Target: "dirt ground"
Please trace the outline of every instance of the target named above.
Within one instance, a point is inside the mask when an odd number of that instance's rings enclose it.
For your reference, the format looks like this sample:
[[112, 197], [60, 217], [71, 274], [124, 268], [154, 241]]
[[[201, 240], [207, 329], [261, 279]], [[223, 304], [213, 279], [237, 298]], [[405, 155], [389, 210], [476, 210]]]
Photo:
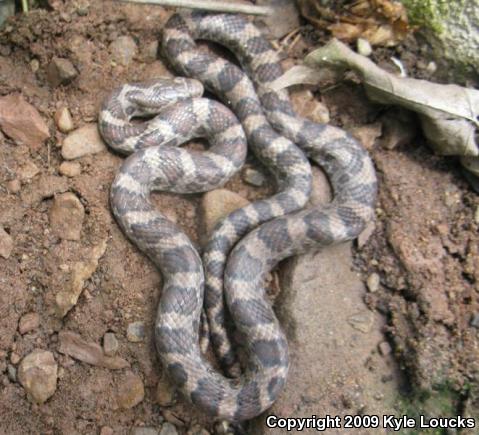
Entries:
[[[127, 81], [140, 81], [169, 73], [157, 55], [155, 43], [169, 12], [159, 7], [141, 7], [107, 1], [89, 2], [58, 2], [57, 10], [40, 9], [14, 17], [0, 33], [0, 96], [21, 92], [48, 123], [52, 137], [38, 150], [16, 144], [6, 136], [0, 135], [0, 224], [15, 242], [9, 259], [0, 258], [0, 434], [98, 434], [103, 426], [111, 427], [115, 433], [127, 433], [135, 426], [159, 426], [164, 420], [173, 424], [181, 434], [198, 424], [215, 433], [222, 432], [180, 400], [159, 406], [157, 386], [162, 377], [153, 342], [152, 331], [161, 280], [153, 265], [127, 241], [111, 216], [108, 204], [109, 186], [123, 158], [108, 151], [80, 158], [81, 174], [69, 178], [59, 173], [63, 135], [55, 126], [54, 114], [61, 106], [69, 107], [76, 128], [96, 120], [101, 102], [110, 90]], [[313, 89], [315, 97], [327, 106], [333, 123], [363, 136], [377, 168], [380, 190], [374, 231], [364, 245], [355, 249], [356, 266], [366, 280], [373, 274], [379, 275], [379, 286], [364, 298], [369, 308], [384, 315], [387, 325], [384, 334], [402, 371], [405, 385], [398, 393], [398, 413], [417, 412], [445, 415], [478, 415], [479, 403], [479, 272], [478, 197], [463, 178], [456, 160], [434, 156], [420, 135], [392, 150], [381, 147], [381, 138], [367, 141], [385, 123], [386, 109], [369, 103], [356, 80], [349, 78], [339, 84]], [[101, 344], [105, 333], [114, 332], [119, 342], [119, 355], [131, 364], [131, 372], [140, 375], [145, 391], [144, 401], [130, 409], [119, 408], [117, 397], [128, 382], [123, 371], [87, 365], [59, 352], [59, 332], [74, 331], [86, 341]], [[32, 405], [13, 373], [22, 358], [35, 349], [50, 349], [59, 365], [57, 391], [44, 405]], [[79, 261], [88, 261], [93, 248], [106, 239], [108, 245], [92, 277], [88, 279], [77, 305], [61, 320], [55, 313], [55, 296], [68, 285], [72, 268]], [[79, 241], [60, 239], [51, 228], [49, 213], [55, 196], [66, 191], [75, 193], [86, 211]], [[201, 236], [200, 194], [183, 197], [161, 194], [154, 196], [159, 208], [178, 222], [196, 242]], [[402, 47], [375, 50], [373, 60], [386, 65], [391, 54], [403, 60], [411, 74], [426, 78], [424, 48], [412, 36]], [[46, 70], [53, 56], [70, 59], [79, 75], [67, 86], [50, 87]], [[132, 36], [139, 50], [127, 66], [111, 60], [111, 43], [125, 35]], [[251, 200], [272, 192], [271, 185], [261, 189], [250, 187], [238, 174], [225, 187]], [[301, 40], [289, 54], [298, 58], [325, 36], [315, 34], [306, 26]], [[33, 311], [40, 316], [40, 326], [23, 336], [18, 329], [20, 317]], [[146, 337], [140, 344], [126, 339], [128, 324], [144, 320]], [[20, 190], [14, 193], [7, 187], [14, 178], [22, 181]], [[39, 172], [31, 176], [32, 164]], [[253, 159], [247, 165], [259, 167]]]

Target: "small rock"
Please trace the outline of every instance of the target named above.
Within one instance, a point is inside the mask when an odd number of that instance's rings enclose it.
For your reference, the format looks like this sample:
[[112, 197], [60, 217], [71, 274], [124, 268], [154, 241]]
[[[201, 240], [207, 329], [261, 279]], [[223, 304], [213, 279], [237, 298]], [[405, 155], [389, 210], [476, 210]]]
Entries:
[[372, 54], [372, 47], [368, 40], [362, 38], [358, 38], [357, 41], [357, 50], [360, 55], [368, 57]]
[[125, 374], [119, 384], [117, 397], [118, 405], [123, 409], [128, 409], [132, 408], [140, 403], [144, 398], [144, 386], [141, 378], [137, 375], [130, 371]]
[[19, 328], [18, 328], [21, 335], [23, 335], [34, 330], [38, 328], [40, 324], [40, 316], [36, 313], [32, 312], [24, 315], [20, 318], [19, 324]]
[[40, 171], [38, 167], [37, 167], [32, 161], [28, 160], [18, 169], [17, 174], [20, 180], [23, 181], [29, 180], [35, 177]]
[[40, 63], [38, 59], [32, 59], [30, 62], [30, 67], [32, 72], [35, 73], [38, 71], [40, 67]]
[[329, 123], [330, 119], [330, 114], [328, 108], [321, 102], [316, 99], [310, 90], [299, 90], [291, 93], [291, 102], [296, 112], [301, 116], [306, 117], [317, 123]]
[[177, 429], [176, 428], [173, 424], [166, 422], [161, 427], [160, 435], [178, 435]]
[[18, 143], [26, 144], [34, 150], [37, 150], [50, 136], [49, 130], [47, 125], [37, 110], [30, 104], [19, 94], [12, 94], [0, 98], [0, 126], [4, 133]]
[[249, 204], [249, 201], [243, 197], [226, 189], [217, 189], [203, 195], [201, 206], [203, 221], [207, 234], [210, 234], [214, 226], [222, 219], [235, 210]]
[[6, 259], [8, 259], [10, 256], [13, 249], [14, 243], [12, 238], [0, 225], [0, 256]]
[[368, 290], [372, 293], [376, 292], [379, 290], [380, 284], [380, 278], [378, 274], [376, 273], [372, 273], [367, 279], [367, 284]]
[[62, 149], [62, 157], [67, 160], [72, 160], [86, 155], [98, 153], [106, 150], [106, 146], [101, 138], [96, 123], [91, 123], [79, 128], [79, 129], [73, 131], [64, 139]]
[[114, 435], [114, 432], [112, 428], [107, 426], [103, 426], [100, 431], [100, 435]]
[[168, 407], [174, 405], [176, 397], [175, 398], [176, 394], [175, 390], [167, 380], [163, 380], [158, 383], [156, 391], [156, 401], [160, 406], [164, 407]]
[[49, 398], [55, 393], [57, 385], [57, 380], [58, 366], [51, 352], [42, 350], [35, 350], [22, 360], [18, 369], [18, 378], [25, 390], [30, 401], [40, 404], [44, 403]]
[[97, 344], [83, 340], [79, 335], [69, 331], [61, 331], [58, 336], [59, 340], [59, 346], [58, 351], [64, 354], [86, 363], [96, 366], [103, 367], [114, 370], [122, 369], [130, 367], [130, 364], [124, 358], [106, 356], [103, 352], [102, 348]]
[[426, 71], [431, 74], [434, 74], [437, 70], [437, 64], [433, 61], [430, 61], [426, 67]]
[[369, 311], [366, 311], [355, 314], [348, 318], [348, 323], [355, 329], [361, 332], [366, 333], [370, 332], [374, 323], [374, 318], [373, 314]]
[[210, 435], [210, 433], [200, 425], [195, 425], [188, 430], [186, 435]]
[[379, 353], [383, 356], [387, 356], [391, 354], [392, 350], [391, 345], [386, 341], [382, 341], [384, 342], [379, 343], [378, 348]]
[[16, 352], [12, 352], [10, 356], [10, 360], [12, 364], [16, 365], [20, 362], [21, 358], [20, 357]]
[[54, 57], [50, 63], [47, 68], [47, 80], [52, 87], [56, 87], [60, 85], [64, 85], [69, 83], [77, 77], [78, 73], [76, 69], [70, 60], [62, 58]]
[[74, 162], [66, 161], [61, 164], [59, 168], [60, 175], [64, 175], [71, 178], [72, 177], [78, 176], [81, 172], [81, 167], [80, 163], [76, 162]]
[[107, 240], [105, 239], [100, 243], [92, 248], [90, 256], [88, 260], [76, 262], [72, 267], [71, 277], [69, 281], [70, 284], [66, 286], [57, 294], [55, 299], [57, 316], [64, 317], [71, 308], [75, 306], [82, 292], [85, 281], [91, 277], [98, 267], [98, 261], [105, 253], [107, 245]]
[[50, 226], [55, 234], [62, 239], [79, 241], [80, 237], [85, 213], [84, 208], [79, 199], [72, 192], [68, 192], [57, 195], [55, 198], [49, 214]]
[[17, 369], [12, 365], [8, 365], [7, 370], [7, 375], [11, 382], [16, 382], [17, 378]]
[[110, 356], [111, 356], [115, 355], [118, 350], [119, 346], [119, 344], [114, 333], [107, 333], [104, 335], [103, 342], [103, 348], [105, 355]]
[[70, 112], [67, 107], [63, 107], [59, 109], [58, 109], [54, 116], [55, 122], [59, 130], [64, 133], [68, 133], [74, 129], [74, 124]]
[[112, 60], [118, 64], [125, 66], [129, 65], [133, 59], [136, 55], [138, 50], [137, 45], [131, 36], [120, 36], [115, 40], [111, 43], [109, 48], [112, 56]]
[[361, 143], [367, 150], [371, 150], [374, 146], [377, 139], [381, 136], [382, 132], [382, 124], [379, 122], [370, 124], [354, 128], [351, 132]]
[[127, 337], [128, 341], [133, 342], [142, 342], [145, 338], [145, 327], [144, 322], [138, 321], [136, 322], [130, 323], [127, 328]]
[[132, 435], [158, 435], [158, 431], [154, 428], [150, 427], [135, 427], [137, 428], [133, 428], [131, 432]]
[[147, 44], [146, 44], [143, 50], [142, 56], [145, 62], [150, 63], [154, 62], [157, 58], [158, 54], [159, 44], [158, 40], [155, 40], [151, 42]]
[[360, 233], [357, 239], [357, 244], [358, 248], [361, 248], [365, 246], [369, 239], [375, 231], [376, 225], [374, 221], [370, 221], [367, 225], [365, 229]]
[[470, 325], [475, 328], [479, 329], [479, 312], [477, 312], [473, 314], [470, 321]]
[[243, 171], [242, 175], [243, 180], [247, 183], [254, 186], [259, 187], [263, 186], [266, 182], [266, 177], [259, 171], [255, 169], [251, 168], [245, 168]]
[[77, 6], [76, 12], [80, 17], [87, 16], [88, 14], [89, 9], [89, 5], [85, 3], [86, 4], [81, 4]]
[[16, 193], [20, 192], [21, 188], [21, 184], [20, 180], [16, 179], [12, 180], [7, 183], [7, 188], [10, 192], [15, 194]]

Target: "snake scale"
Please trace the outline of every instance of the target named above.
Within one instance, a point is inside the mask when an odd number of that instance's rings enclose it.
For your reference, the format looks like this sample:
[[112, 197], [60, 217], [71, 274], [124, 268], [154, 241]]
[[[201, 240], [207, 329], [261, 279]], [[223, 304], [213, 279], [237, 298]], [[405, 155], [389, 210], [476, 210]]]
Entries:
[[[162, 48], [171, 65], [186, 78], [160, 79], [151, 82], [124, 85], [105, 100], [99, 116], [99, 131], [111, 147], [129, 156], [122, 165], [113, 183], [110, 197], [113, 213], [124, 232], [159, 268], [164, 279], [155, 326], [156, 346], [167, 373], [187, 398], [210, 416], [235, 422], [253, 418], [272, 405], [285, 383], [289, 366], [287, 342], [270, 304], [265, 298], [264, 277], [280, 260], [314, 248], [355, 238], [372, 217], [376, 195], [376, 178], [372, 163], [365, 150], [347, 133], [337, 127], [317, 124], [297, 116], [292, 109], [287, 92], [272, 90], [268, 85], [283, 73], [277, 53], [256, 27], [243, 16], [184, 12], [172, 15], [163, 29]], [[247, 141], [251, 150], [269, 168], [277, 183], [277, 194], [250, 204], [232, 213], [216, 226], [205, 248], [202, 259], [189, 239], [180, 228], [155, 209], [149, 199], [151, 192], [161, 190], [181, 193], [202, 192], [221, 186], [241, 167], [245, 159]], [[200, 317], [205, 309], [212, 345], [227, 373], [235, 373], [235, 358], [225, 327], [225, 305], [235, 327], [244, 339], [249, 360], [239, 377], [224, 376], [202, 356], [199, 343]], [[321, 166], [328, 176], [334, 193], [333, 202], [319, 207], [304, 209], [310, 195], [312, 178], [309, 159]], [[241, 67], [195, 45], [198, 39], [220, 43], [234, 53]], [[177, 146], [194, 137], [206, 137], [210, 145], [206, 151], [187, 150]], [[203, 85], [229, 107], [202, 97]], [[144, 122], [131, 122], [132, 117], [152, 117]]]

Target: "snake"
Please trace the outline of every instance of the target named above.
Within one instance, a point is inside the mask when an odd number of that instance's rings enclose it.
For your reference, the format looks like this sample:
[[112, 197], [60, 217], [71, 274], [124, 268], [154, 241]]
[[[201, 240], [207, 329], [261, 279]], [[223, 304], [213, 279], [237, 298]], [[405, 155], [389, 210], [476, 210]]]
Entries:
[[[266, 295], [265, 277], [283, 259], [315, 249], [356, 238], [373, 217], [377, 188], [374, 166], [366, 150], [347, 132], [335, 126], [316, 123], [297, 115], [292, 108], [287, 91], [274, 89], [271, 84], [283, 74], [279, 54], [256, 26], [244, 16], [183, 11], [171, 15], [163, 29], [161, 48], [166, 59], [181, 77], [157, 79], [149, 82], [126, 84], [113, 91], [103, 102], [99, 115], [99, 130], [106, 142], [116, 151], [128, 155], [112, 183], [110, 201], [113, 214], [126, 236], [153, 261], [162, 274], [162, 287], [155, 323], [155, 343], [162, 364], [171, 380], [190, 402], [214, 419], [240, 422], [254, 418], [272, 406], [285, 386], [290, 363], [286, 336]], [[232, 212], [215, 226], [201, 256], [197, 248], [176, 223], [172, 222], [153, 205], [150, 198], [152, 191], [170, 191], [178, 193], [204, 192], [223, 185], [244, 163], [248, 147], [272, 174], [276, 187], [276, 193]], [[307, 206], [311, 192], [312, 176], [310, 161], [320, 166], [328, 177], [333, 193], [332, 202], [312, 207]], [[204, 356], [200, 344], [200, 325], [204, 311], [212, 346], [223, 370]], [[242, 339], [246, 358], [239, 367], [226, 325], [226, 314]], [[221, 45], [233, 53], [237, 63], [197, 46], [197, 40], [207, 40]], [[195, 137], [204, 137], [210, 145], [205, 151], [179, 146]], [[204, 88], [222, 102], [202, 97]], [[149, 118], [133, 122], [134, 118]]]

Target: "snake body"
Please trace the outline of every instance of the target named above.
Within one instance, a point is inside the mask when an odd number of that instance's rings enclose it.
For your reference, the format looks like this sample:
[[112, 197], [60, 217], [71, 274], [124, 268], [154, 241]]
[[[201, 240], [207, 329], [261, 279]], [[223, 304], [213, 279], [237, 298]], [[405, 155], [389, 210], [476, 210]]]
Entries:
[[[265, 297], [264, 276], [282, 259], [309, 249], [356, 238], [372, 215], [376, 192], [376, 180], [373, 166], [365, 150], [343, 130], [299, 118], [292, 109], [286, 91], [272, 91], [268, 85], [283, 73], [276, 52], [253, 24], [241, 16], [182, 13], [171, 16], [163, 31], [163, 49], [170, 62], [182, 75], [197, 79], [229, 106], [241, 123], [241, 128], [230, 111], [220, 104], [200, 98], [200, 85], [192, 79], [161, 80], [153, 83], [126, 85], [113, 93], [105, 102], [100, 113], [100, 131], [110, 146], [124, 153], [134, 153], [126, 159], [112, 185], [111, 202], [113, 213], [125, 233], [162, 271], [163, 285], [155, 327], [156, 345], [163, 364], [175, 383], [192, 402], [212, 417], [235, 421], [251, 419], [269, 407], [276, 399], [286, 380], [289, 362], [287, 342], [271, 307]], [[245, 134], [252, 152], [274, 173], [279, 192], [270, 198], [256, 202], [234, 212], [217, 225], [206, 247], [202, 261], [192, 243], [180, 229], [155, 210], [148, 198], [152, 190], [166, 190], [183, 193], [205, 191], [221, 185], [241, 166], [245, 157]], [[203, 358], [199, 345], [199, 324], [204, 302], [213, 346], [224, 367], [232, 368], [235, 360], [224, 324], [225, 301], [234, 326], [244, 336], [249, 362], [243, 374], [237, 378], [225, 377]], [[303, 210], [311, 192], [311, 172], [307, 157], [319, 164], [327, 174], [334, 192], [334, 200], [325, 206]], [[196, 39], [205, 39], [223, 44], [235, 54], [244, 70], [217, 56], [196, 48]], [[195, 152], [175, 147], [195, 136], [207, 137], [211, 144], [207, 152]], [[146, 123], [130, 124], [132, 116], [157, 115]]]

